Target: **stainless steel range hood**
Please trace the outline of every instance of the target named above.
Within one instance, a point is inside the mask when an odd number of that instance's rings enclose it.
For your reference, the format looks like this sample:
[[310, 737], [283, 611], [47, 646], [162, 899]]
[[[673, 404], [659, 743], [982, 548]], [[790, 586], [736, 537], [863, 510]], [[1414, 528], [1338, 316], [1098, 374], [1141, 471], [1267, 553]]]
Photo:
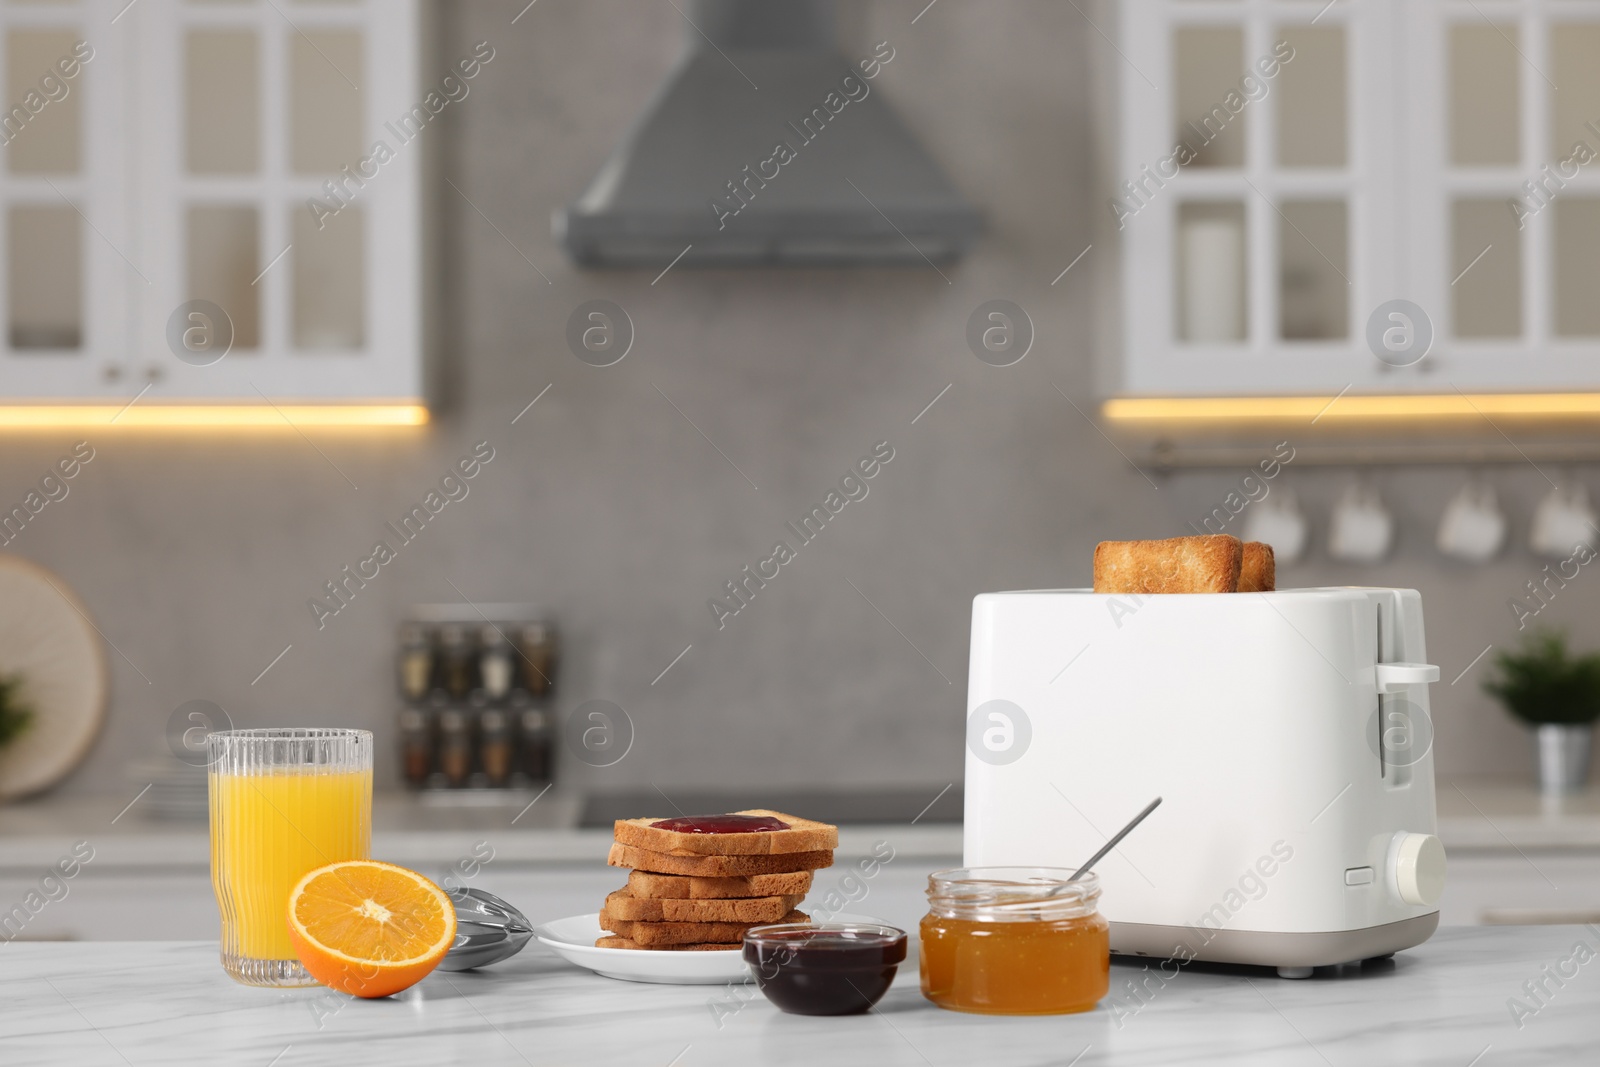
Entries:
[[894, 79], [894, 45], [887, 42], [850, 59], [837, 48], [832, 0], [699, 0], [683, 7], [689, 46], [678, 67], [581, 196], [553, 217], [554, 233], [577, 263], [598, 267], [664, 267], [681, 257], [680, 265], [918, 265], [952, 259], [965, 252], [981, 230], [981, 218], [889, 108], [882, 87]]

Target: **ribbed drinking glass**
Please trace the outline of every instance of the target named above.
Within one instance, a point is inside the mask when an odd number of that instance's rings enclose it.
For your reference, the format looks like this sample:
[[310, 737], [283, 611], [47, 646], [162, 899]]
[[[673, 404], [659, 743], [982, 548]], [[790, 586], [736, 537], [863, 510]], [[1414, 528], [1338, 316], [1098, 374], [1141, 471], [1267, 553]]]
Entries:
[[246, 985], [286, 987], [317, 984], [296, 958], [288, 936], [287, 906], [290, 889], [310, 870], [339, 861], [370, 858], [372, 734], [365, 730], [293, 728], [221, 731], [208, 736], [212, 880], [221, 915], [221, 956], [224, 969], [236, 980]]

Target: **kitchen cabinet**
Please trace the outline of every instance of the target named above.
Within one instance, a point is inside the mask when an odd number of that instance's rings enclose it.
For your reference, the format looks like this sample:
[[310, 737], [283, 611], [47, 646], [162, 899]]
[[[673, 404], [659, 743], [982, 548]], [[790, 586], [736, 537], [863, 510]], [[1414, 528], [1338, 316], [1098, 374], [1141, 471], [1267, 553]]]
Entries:
[[[467, 67], [433, 67], [424, 50], [428, 0], [239, 0], [230, 4], [184, 0], [60, 0], [49, 4], [0, 4], [0, 59], [7, 102], [0, 169], [0, 289], [0, 401], [11, 403], [143, 399], [142, 403], [421, 402], [427, 321], [425, 178], [439, 131], [426, 128], [468, 91]], [[461, 59], [479, 72], [491, 49]]]
[[1526, 849], [1520, 853], [1510, 850], [1485, 852], [1456, 850], [1450, 854], [1446, 887], [1440, 903], [1441, 925], [1600, 923], [1600, 850], [1562, 852]]
[[[40, 887], [43, 875], [87, 839], [95, 854], [67, 884], [67, 896], [44, 905], [19, 931], [21, 940], [215, 939], [219, 922], [210, 883], [206, 824], [158, 821], [133, 810], [110, 825], [126, 798], [89, 797], [0, 807], [0, 918]], [[1441, 926], [1600, 920], [1600, 789], [1551, 802], [1520, 782], [1463, 780], [1438, 785], [1439, 832], [1448, 852], [1448, 874], [1441, 906]], [[612, 835], [607, 830], [573, 829], [582, 805], [578, 797], [552, 793], [529, 810], [432, 808], [413, 795], [381, 794], [374, 800], [373, 856], [412, 867], [439, 881], [473, 885], [504, 896], [537, 922], [597, 910], [606, 894], [625, 884], [625, 872], [604, 863]], [[913, 931], [927, 910], [924, 892], [929, 871], [962, 866], [959, 825], [845, 825], [833, 867], [818, 870], [806, 909], [828, 910], [837, 892], [836, 910], [872, 915]], [[861, 877], [856, 858], [884, 855], [883, 842], [895, 852], [870, 878]]]
[[1115, 139], [1100, 217], [1121, 257], [1113, 396], [1162, 397], [1558, 392], [1600, 389], [1600, 306], [1593, 298], [1600, 227], [1600, 2], [1478, 5], [1468, 0], [1352, 0], [1334, 5], [1273, 0], [1130, 0], [1100, 9], [1118, 18], [1117, 52], [1102, 57], [1116, 102]]
[[[47, 904], [20, 929], [5, 931], [24, 940], [110, 940], [215, 939], [219, 921], [207, 868], [192, 865], [173, 869], [145, 869], [89, 865], [68, 884], [65, 897]], [[1600, 851], [1481, 851], [1456, 849], [1450, 854], [1448, 879], [1441, 906], [1441, 926], [1600, 921]], [[626, 873], [600, 864], [492, 862], [470, 880], [457, 875], [455, 881], [485, 889], [511, 901], [536, 922], [597, 910], [607, 894], [625, 883]], [[827, 893], [839, 891], [842, 911], [873, 916], [912, 931], [926, 912], [925, 881], [930, 870], [961, 865], [958, 855], [936, 858], [919, 855], [885, 865], [872, 880], [849, 879], [848, 860], [841, 853], [839, 866], [819, 872], [806, 908], [822, 910]], [[8, 908], [39, 887], [38, 875], [13, 868], [0, 872], [0, 899]], [[445, 858], [431, 864], [410, 859], [410, 864], [441, 881], [452, 872]]]
[[[207, 868], [196, 865], [164, 870], [104, 867], [91, 862], [76, 878], [64, 883], [67, 894], [47, 903], [24, 923], [17, 920], [0, 929], [0, 936], [26, 941], [53, 940], [215, 940], [220, 922]], [[540, 864], [492, 862], [470, 879], [452, 873], [447, 859], [431, 863], [408, 861], [416, 868], [444, 884], [462, 884], [484, 889], [510, 901], [537, 923], [598, 910], [607, 894], [626, 884], [626, 872], [600, 864]], [[870, 915], [906, 929], [914, 929], [927, 909], [924, 890], [929, 869], [960, 865], [957, 856], [933, 863], [923, 858], [897, 868], [892, 862], [870, 879], [845, 881], [848, 871], [843, 866], [818, 872], [807, 908], [818, 910], [830, 892], [839, 892], [840, 911]], [[41, 888], [39, 875], [13, 869], [0, 872], [0, 900], [8, 909]], [[7, 916], [0, 910], [0, 925]]]

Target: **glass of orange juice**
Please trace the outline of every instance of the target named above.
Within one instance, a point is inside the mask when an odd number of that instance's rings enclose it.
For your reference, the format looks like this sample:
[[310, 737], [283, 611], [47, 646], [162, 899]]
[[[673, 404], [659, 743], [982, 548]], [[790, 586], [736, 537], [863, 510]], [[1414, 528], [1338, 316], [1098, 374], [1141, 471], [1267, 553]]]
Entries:
[[227, 974], [245, 985], [287, 987], [317, 984], [296, 958], [287, 931], [287, 902], [291, 889], [307, 871], [338, 861], [370, 858], [372, 733], [362, 730], [311, 728], [218, 731], [208, 735], [211, 859], [213, 885], [221, 914], [221, 959]]

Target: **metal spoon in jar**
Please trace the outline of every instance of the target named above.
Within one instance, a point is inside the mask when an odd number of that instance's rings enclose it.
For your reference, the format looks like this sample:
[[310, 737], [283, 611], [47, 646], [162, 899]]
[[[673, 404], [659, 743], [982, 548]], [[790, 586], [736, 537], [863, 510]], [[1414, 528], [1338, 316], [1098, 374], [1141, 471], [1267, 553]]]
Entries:
[[[1071, 875], [1066, 884], [1074, 882], [1090, 871], [1093, 866], [1107, 855], [1135, 828], [1161, 804], [1163, 798], [1158, 796], [1114, 835], [1086, 862]], [[1052, 896], [1066, 887], [1061, 885], [1051, 892]]]
[[1037, 909], [1041, 902], [1054, 899], [1075, 888], [1075, 883], [1090, 871], [1092, 867], [1108, 854], [1136, 827], [1162, 803], [1162, 797], [1157, 797], [1114, 835], [1109, 840], [1066, 880], [1058, 883], [1039, 895], [1027, 894], [1024, 899], [1004, 902], [997, 905], [996, 910], [1012, 913], [1025, 912]]

